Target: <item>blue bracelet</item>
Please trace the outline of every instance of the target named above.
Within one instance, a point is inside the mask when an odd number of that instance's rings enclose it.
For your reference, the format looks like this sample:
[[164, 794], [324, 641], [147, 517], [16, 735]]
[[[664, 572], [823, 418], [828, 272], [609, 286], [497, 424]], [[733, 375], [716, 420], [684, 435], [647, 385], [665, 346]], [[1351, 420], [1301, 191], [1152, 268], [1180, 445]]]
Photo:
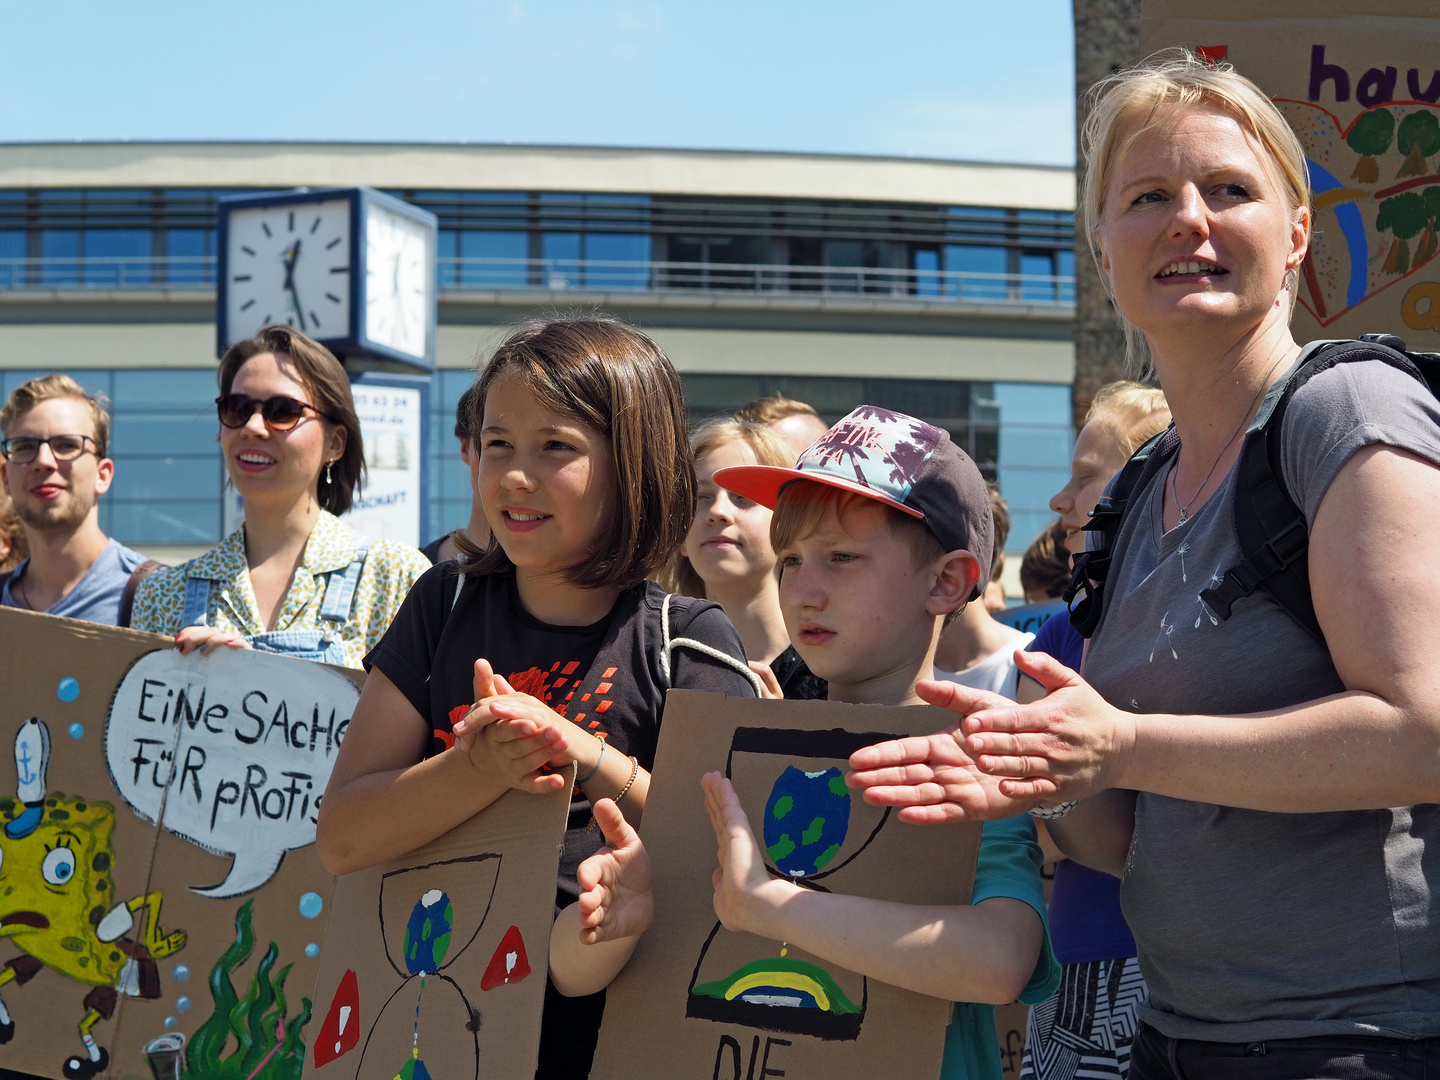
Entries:
[[601, 740], [601, 752], [593, 769], [582, 779], [575, 780], [575, 786], [579, 787], [590, 780], [598, 773], [605, 751], [607, 744], [606, 740]]

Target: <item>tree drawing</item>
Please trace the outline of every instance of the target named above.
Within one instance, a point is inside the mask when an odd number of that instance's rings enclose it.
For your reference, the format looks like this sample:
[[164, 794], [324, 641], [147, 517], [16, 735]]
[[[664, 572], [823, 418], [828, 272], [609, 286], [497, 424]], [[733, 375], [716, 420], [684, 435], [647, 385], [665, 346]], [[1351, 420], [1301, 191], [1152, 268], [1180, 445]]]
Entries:
[[1420, 193], [1425, 203], [1426, 222], [1414, 256], [1413, 265], [1418, 266], [1433, 257], [1440, 245], [1437, 241], [1437, 228], [1440, 228], [1440, 186], [1428, 186]]
[[1427, 173], [1428, 167], [1425, 159], [1440, 150], [1440, 122], [1432, 112], [1422, 109], [1409, 114], [1400, 122], [1397, 133], [1397, 147], [1406, 156], [1396, 174], [1397, 179], [1412, 176], [1421, 176]]
[[1403, 192], [1380, 202], [1376, 220], [1376, 230], [1392, 232], [1396, 239], [1382, 267], [1384, 273], [1394, 275], [1407, 273], [1411, 266], [1408, 242], [1425, 228], [1429, 219], [1427, 200], [1419, 192]]
[[837, 464], [848, 459], [858, 482], [867, 487], [871, 486], [859, 462], [870, 460], [869, 450], [884, 450], [877, 429], [853, 422], [842, 422], [829, 430], [816, 444], [818, 463], [822, 465], [832, 461]]
[[1365, 112], [1355, 120], [1346, 138], [1347, 144], [1361, 156], [1350, 177], [1362, 183], [1377, 183], [1379, 178], [1379, 170], [1375, 158], [1385, 153], [1390, 149], [1395, 127], [1394, 117], [1388, 108], [1380, 107]]

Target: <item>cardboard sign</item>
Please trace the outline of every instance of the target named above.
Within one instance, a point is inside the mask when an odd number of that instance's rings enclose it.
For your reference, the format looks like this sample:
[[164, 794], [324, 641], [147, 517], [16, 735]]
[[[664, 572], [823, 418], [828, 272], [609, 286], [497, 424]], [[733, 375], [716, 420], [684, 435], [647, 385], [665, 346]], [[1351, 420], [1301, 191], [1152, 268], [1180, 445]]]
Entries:
[[113, 1076], [208, 1080], [297, 1080], [311, 1028], [311, 995], [332, 881], [313, 853], [314, 827], [320, 799], [358, 694], [360, 674], [245, 649], [181, 657], [167, 638], [0, 607], [0, 644], [7, 658], [0, 707], [0, 990], [0, 1066], [66, 1080]]
[[953, 714], [929, 707], [891, 708], [805, 701], [736, 700], [715, 695], [670, 691], [641, 833], [652, 860], [657, 917], [626, 969], [610, 987], [592, 1078], [618, 1080], [634, 1076], [639, 1062], [653, 1075], [728, 1080], [784, 1075], [792, 1080], [938, 1075], [952, 1003], [889, 986], [782, 943], [725, 930], [713, 911], [711, 875], [717, 863], [714, 833], [704, 807], [699, 778], [707, 771], [722, 771], [733, 781], [773, 873], [811, 888], [918, 904], [965, 904], [969, 900], [980, 836], [979, 824], [918, 827], [901, 824], [892, 811], [866, 804], [842, 782], [847, 759], [854, 749], [898, 736], [933, 732], [953, 722]]
[[1414, 350], [1440, 350], [1440, 133], [1440, 17], [1432, 0], [1221, 0], [1198, 5], [1189, 0], [1146, 0], [1143, 11], [1140, 56], [1174, 44], [1197, 46], [1203, 56], [1229, 62], [1271, 96], [1299, 138], [1307, 158], [1315, 212], [1310, 254], [1302, 265], [1298, 302], [1292, 324], [1296, 339], [1352, 337], [1368, 331], [1400, 334]]
[[514, 790], [464, 824], [403, 859], [339, 878], [316, 991], [325, 1020], [305, 1065], [305, 1080], [474, 1080], [480, 1077], [530, 1078], [536, 1069], [559, 854], [569, 808], [570, 786], [541, 796]]

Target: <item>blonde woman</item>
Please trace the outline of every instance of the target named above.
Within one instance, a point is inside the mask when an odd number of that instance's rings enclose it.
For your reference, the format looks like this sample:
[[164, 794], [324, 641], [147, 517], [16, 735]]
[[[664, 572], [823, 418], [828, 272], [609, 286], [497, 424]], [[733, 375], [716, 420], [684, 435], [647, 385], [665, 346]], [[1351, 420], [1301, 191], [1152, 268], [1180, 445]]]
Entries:
[[901, 817], [926, 820], [1081, 803], [1050, 832], [1070, 857], [1123, 878], [1122, 897], [1151, 995], [1133, 1045], [1131, 1078], [1417, 1076], [1440, 1069], [1440, 768], [1440, 546], [1433, 541], [1433, 507], [1440, 503], [1440, 408], [1420, 382], [1380, 361], [1345, 363], [1315, 375], [1290, 401], [1280, 433], [1280, 473], [1308, 528], [1308, 583], [1321, 634], [1315, 637], [1262, 590], [1238, 602], [1224, 619], [1199, 596], [1214, 576], [1241, 561], [1233, 526], [1234, 463], [1266, 390], [1300, 355], [1288, 323], [1312, 228], [1304, 158], [1299, 142], [1262, 91], [1227, 67], [1172, 53], [1102, 82], [1084, 132], [1084, 228], [1137, 357], [1147, 354], [1173, 412], [1179, 454], [1134, 493], [1112, 548], [1104, 608], [1085, 655], [1084, 678], [1050, 658], [1030, 653], [1025, 665], [1049, 696], [1020, 707], [953, 686], [935, 687], [927, 698], [966, 715], [955, 735], [868, 748], [851, 759], [874, 801], [908, 804]]
[[712, 475], [721, 468], [761, 465], [790, 468], [795, 456], [768, 425], [743, 419], [722, 418], [703, 423], [691, 437], [697, 479], [695, 513], [684, 543], [664, 575], [668, 589], [720, 603], [741, 636], [748, 658], [772, 695], [793, 698], [825, 698], [827, 685], [811, 673], [790, 643], [779, 606], [777, 560], [769, 538], [772, 510], [716, 485]]

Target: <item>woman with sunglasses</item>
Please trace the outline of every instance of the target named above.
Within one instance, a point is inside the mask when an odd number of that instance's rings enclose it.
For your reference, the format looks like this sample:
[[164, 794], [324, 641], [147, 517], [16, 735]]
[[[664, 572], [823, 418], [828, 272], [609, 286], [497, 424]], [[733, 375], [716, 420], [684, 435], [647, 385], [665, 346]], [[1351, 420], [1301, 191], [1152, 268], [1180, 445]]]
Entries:
[[361, 537], [336, 517], [349, 509], [365, 467], [360, 429], [346, 372], [329, 350], [287, 326], [270, 326], [226, 351], [218, 370], [220, 442], [229, 479], [245, 501], [245, 523], [217, 547], [186, 564], [157, 571], [138, 589], [131, 626], [175, 636], [182, 653], [219, 647], [254, 648], [358, 668], [362, 657], [380, 640], [410, 588], [430, 564], [418, 550], [398, 542]]

